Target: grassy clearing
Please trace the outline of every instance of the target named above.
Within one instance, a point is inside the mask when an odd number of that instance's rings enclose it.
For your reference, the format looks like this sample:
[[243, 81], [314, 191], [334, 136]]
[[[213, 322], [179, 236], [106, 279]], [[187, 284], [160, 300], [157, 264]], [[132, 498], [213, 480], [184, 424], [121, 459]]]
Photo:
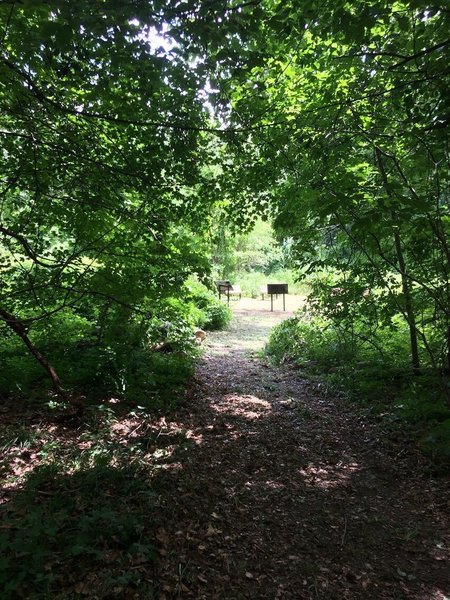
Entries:
[[288, 283], [289, 287], [289, 293], [292, 294], [306, 296], [309, 292], [309, 283], [296, 281], [295, 274], [290, 270], [284, 269], [273, 272], [269, 275], [259, 272], [244, 272], [236, 274], [234, 282], [240, 285], [244, 296], [252, 298], [259, 298], [261, 295], [260, 287], [270, 283]]

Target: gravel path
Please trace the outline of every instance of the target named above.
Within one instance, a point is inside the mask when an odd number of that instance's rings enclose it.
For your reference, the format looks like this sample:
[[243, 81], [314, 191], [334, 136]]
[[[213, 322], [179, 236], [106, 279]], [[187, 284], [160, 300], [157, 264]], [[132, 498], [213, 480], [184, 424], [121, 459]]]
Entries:
[[188, 442], [164, 468], [156, 518], [159, 560], [155, 572], [159, 599], [190, 598], [209, 600], [270, 599], [347, 599], [444, 600], [450, 593], [448, 574], [448, 499], [445, 480], [432, 478], [420, 453], [402, 435], [385, 432], [381, 422], [367, 418], [340, 399], [329, 396], [323, 386], [309, 383], [298, 370], [270, 366], [258, 355], [271, 327], [291, 313], [271, 312], [261, 300], [233, 304], [235, 317], [230, 330], [208, 336], [206, 352], [198, 367], [195, 384], [182, 411], [167, 426], [175, 432], [182, 432]]

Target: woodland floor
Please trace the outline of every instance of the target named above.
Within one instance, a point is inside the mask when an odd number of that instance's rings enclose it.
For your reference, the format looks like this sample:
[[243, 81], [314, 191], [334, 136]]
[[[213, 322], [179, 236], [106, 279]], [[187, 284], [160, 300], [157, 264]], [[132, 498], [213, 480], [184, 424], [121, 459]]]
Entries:
[[291, 313], [271, 312], [259, 301], [242, 301], [234, 310], [234, 321], [229, 331], [209, 335], [205, 355], [199, 366], [187, 413], [178, 416], [178, 425], [189, 431], [196, 444], [173, 473], [175, 492], [162, 500], [158, 535], [161, 556], [157, 569], [158, 580], [164, 582], [161, 598], [183, 597], [210, 600], [252, 599], [401, 599], [442, 600], [450, 593], [447, 547], [448, 543], [448, 498], [444, 480], [431, 478], [417, 449], [399, 434], [386, 436], [379, 421], [362, 416], [342, 400], [329, 396], [321, 385], [308, 383], [298, 370], [271, 366], [258, 356], [271, 327]]
[[[65, 526], [69, 537], [83, 521], [88, 542], [101, 550], [92, 559], [74, 556], [71, 549], [62, 555], [63, 535], [43, 560], [45, 572], [54, 574], [48, 594], [33, 596], [33, 577], [6, 598], [89, 598], [230, 600], [253, 599], [349, 599], [442, 600], [450, 595], [448, 560], [448, 496], [445, 478], [434, 476], [422, 454], [401, 432], [386, 428], [383, 419], [365, 414], [356, 406], [328, 393], [324, 385], [307, 380], [299, 369], [269, 365], [260, 352], [272, 326], [292, 313], [269, 309], [269, 301], [233, 301], [234, 321], [228, 331], [209, 334], [194, 381], [182, 405], [168, 417], [141, 419], [129, 412], [101, 426], [84, 423], [73, 427], [52, 424], [40, 413], [30, 411], [27, 425], [22, 412], [20, 418], [34, 435], [28, 447], [10, 445], [5, 453], [6, 485], [0, 499], [9, 520], [0, 530], [29, 540], [29, 527], [37, 527], [66, 501], [71, 522]], [[148, 490], [130, 494], [128, 478], [110, 462], [103, 471], [71, 472], [71, 459], [94, 449], [96, 441], [126, 455], [125, 469], [144, 447], [141, 472], [148, 473]], [[116, 542], [124, 528], [117, 526], [114, 534], [102, 540], [102, 530], [89, 539], [90, 523], [111, 523], [112, 516], [124, 522], [134, 513], [141, 519], [140, 544], [156, 547], [156, 559], [131, 554]], [[51, 448], [56, 448], [65, 473], [30, 483]], [[19, 581], [43, 542], [41, 534], [36, 539], [12, 568]], [[18, 418], [18, 408], [5, 407], [0, 416], [5, 427], [12, 427]], [[300, 303], [288, 296], [286, 308], [293, 310]], [[26, 520], [31, 508], [37, 512], [34, 521]], [[43, 531], [51, 545], [51, 526]], [[148, 510], [142, 503], [151, 494]]]

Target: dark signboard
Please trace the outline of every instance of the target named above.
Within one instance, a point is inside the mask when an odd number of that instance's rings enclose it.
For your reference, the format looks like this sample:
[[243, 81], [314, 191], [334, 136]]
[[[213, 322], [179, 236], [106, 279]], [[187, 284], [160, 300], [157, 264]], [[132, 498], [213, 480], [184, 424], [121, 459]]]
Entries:
[[226, 294], [228, 303], [229, 305], [230, 297], [230, 292], [232, 289], [232, 285], [230, 281], [226, 280], [220, 280], [215, 282], [219, 293], [219, 299], [221, 299], [221, 294]]
[[274, 284], [267, 284], [267, 293], [271, 295], [286, 294], [288, 294], [288, 284], [285, 284], [278, 283]]
[[230, 281], [226, 280], [218, 280], [220, 281], [216, 281], [216, 285], [220, 293], [221, 292], [225, 292], [229, 291], [232, 287], [232, 285]]

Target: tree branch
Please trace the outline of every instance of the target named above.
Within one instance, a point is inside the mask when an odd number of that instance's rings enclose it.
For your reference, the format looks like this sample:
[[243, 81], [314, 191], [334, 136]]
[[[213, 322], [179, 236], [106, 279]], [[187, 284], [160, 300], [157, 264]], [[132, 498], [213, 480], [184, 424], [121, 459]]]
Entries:
[[12, 238], [19, 242], [22, 246], [25, 252], [25, 254], [37, 264], [43, 267], [48, 268], [57, 268], [60, 264], [49, 264], [42, 261], [37, 253], [33, 249], [27, 239], [23, 236], [7, 228], [0, 224], [0, 233]]
[[56, 393], [61, 396], [65, 396], [65, 392], [61, 386], [60, 379], [56, 371], [31, 341], [29, 337], [28, 338], [27, 328], [23, 322], [19, 319], [4, 309], [0, 308], [0, 317], [22, 340], [30, 352], [49, 375]]
[[405, 58], [399, 62], [389, 67], [389, 70], [392, 70], [404, 65], [405, 64], [414, 60], [422, 57], [435, 51], [443, 48], [450, 44], [450, 39], [445, 40], [447, 41], [442, 42], [431, 47], [423, 50]]

